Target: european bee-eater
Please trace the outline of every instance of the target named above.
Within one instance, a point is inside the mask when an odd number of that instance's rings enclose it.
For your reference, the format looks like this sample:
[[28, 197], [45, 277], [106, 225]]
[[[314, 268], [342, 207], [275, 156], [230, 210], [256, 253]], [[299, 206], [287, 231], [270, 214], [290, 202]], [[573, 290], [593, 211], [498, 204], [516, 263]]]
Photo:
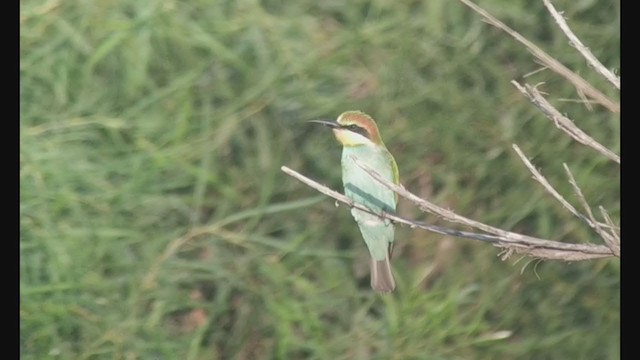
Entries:
[[[319, 120], [312, 121], [332, 128], [334, 135], [343, 147], [341, 163], [342, 167], [342, 176], [345, 194], [354, 202], [364, 206], [376, 213], [383, 211], [391, 213], [395, 212], [397, 200], [397, 194], [375, 180], [359, 166], [355, 163], [354, 159], [376, 171], [386, 179], [397, 184], [399, 180], [397, 164], [383, 142], [375, 122], [371, 117], [361, 111], [348, 111], [341, 114], [335, 122]], [[394, 238], [394, 226], [390, 221], [352, 207], [351, 212], [358, 225], [371, 256], [371, 286], [375, 291], [383, 293], [391, 292], [395, 287], [395, 282], [391, 271], [390, 260]]]

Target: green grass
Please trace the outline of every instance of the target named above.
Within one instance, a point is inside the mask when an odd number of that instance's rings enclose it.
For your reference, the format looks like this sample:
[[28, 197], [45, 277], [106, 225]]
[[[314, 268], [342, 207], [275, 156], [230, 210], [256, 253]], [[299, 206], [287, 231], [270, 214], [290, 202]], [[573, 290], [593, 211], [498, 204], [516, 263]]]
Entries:
[[[615, 219], [619, 217], [619, 167], [562, 134], [508, 83], [538, 68], [527, 51], [458, 2], [448, 1], [170, 1], [42, 1], [21, 3], [21, 101], [20, 352], [23, 359], [619, 359], [619, 261], [611, 259], [580, 263], [540, 262], [516, 256], [502, 262], [495, 247], [399, 227], [393, 264], [399, 288], [390, 296], [378, 296], [369, 289], [366, 248], [348, 211], [279, 171], [283, 163], [340, 190], [339, 147], [329, 133], [302, 121], [336, 116], [344, 110], [360, 109], [377, 119], [387, 145], [398, 161], [402, 183], [414, 192], [476, 220], [536, 236], [568, 241], [600, 243], [599, 238], [577, 221], [535, 183], [510, 146], [516, 142], [561, 192], [578, 206], [561, 164], [567, 162], [592, 206], [604, 205]], [[541, 2], [484, 0], [479, 3], [617, 100], [617, 92], [586, 65], [547, 16]], [[619, 4], [602, 1], [555, 1], [575, 31], [609, 69], [619, 65]], [[619, 151], [619, 118], [596, 106], [591, 112], [581, 104], [557, 100], [579, 98], [571, 86], [547, 70], [525, 79], [532, 84], [542, 82], [552, 101], [602, 144]], [[402, 201], [398, 211], [405, 216], [442, 224]]]

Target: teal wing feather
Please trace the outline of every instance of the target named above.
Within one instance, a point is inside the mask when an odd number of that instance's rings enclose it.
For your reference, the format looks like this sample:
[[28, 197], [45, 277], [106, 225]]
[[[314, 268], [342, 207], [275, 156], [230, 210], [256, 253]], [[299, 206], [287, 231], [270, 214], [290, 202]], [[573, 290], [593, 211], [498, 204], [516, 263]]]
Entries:
[[[391, 153], [387, 151], [386, 153], [388, 157], [388, 161], [390, 162], [392, 169], [392, 180], [394, 184], [398, 185], [400, 184], [399, 177], [399, 172], [396, 161]], [[398, 197], [398, 194], [394, 192], [395, 200], [397, 204]]]
[[[373, 149], [364, 147], [344, 148], [342, 161], [343, 175], [343, 182], [345, 190], [345, 195], [355, 202], [365, 206], [375, 212], [395, 212], [397, 199], [395, 193], [374, 179], [353, 161], [353, 157], [372, 168], [390, 181], [397, 181], [397, 168], [393, 159], [388, 152], [382, 149]], [[394, 228], [392, 223], [382, 220], [376, 216], [354, 208], [351, 212], [358, 224], [364, 239], [374, 260], [381, 260], [387, 257], [394, 239]]]

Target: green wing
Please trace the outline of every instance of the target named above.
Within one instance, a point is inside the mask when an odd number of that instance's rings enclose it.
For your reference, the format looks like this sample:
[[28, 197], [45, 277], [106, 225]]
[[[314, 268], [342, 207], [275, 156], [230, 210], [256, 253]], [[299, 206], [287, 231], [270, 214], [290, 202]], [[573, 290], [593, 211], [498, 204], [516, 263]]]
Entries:
[[[396, 161], [395, 160], [392, 154], [388, 151], [387, 152], [388, 156], [388, 160], [391, 164], [392, 168], [393, 183], [399, 185], [400, 185], [399, 178], [399, 172]], [[398, 194], [394, 192], [396, 203], [397, 203], [398, 198]]]

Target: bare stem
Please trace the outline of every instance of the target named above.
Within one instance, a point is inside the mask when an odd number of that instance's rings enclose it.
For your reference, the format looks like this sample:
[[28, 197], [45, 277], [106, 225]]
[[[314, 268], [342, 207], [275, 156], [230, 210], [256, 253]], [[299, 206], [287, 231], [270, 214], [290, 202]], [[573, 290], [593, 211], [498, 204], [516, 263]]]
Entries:
[[516, 144], [512, 144], [512, 146], [518, 155], [525, 165], [533, 175], [533, 178], [543, 186], [545, 190], [553, 196], [557, 200], [570, 212], [578, 218], [591, 226], [591, 220], [584, 215], [579, 212], [559, 193], [535, 167], [528, 159], [521, 150]]
[[598, 142], [576, 126], [572, 120], [563, 115], [543, 97], [538, 89], [527, 84], [523, 86], [514, 80], [510, 82], [523, 94], [559, 128], [572, 138], [580, 143], [590, 147], [610, 159], [620, 164], [620, 157], [616, 154]]
[[619, 249], [620, 244], [619, 227], [614, 224], [608, 213], [604, 207], [600, 206], [599, 205], [599, 209], [604, 219], [610, 230], [610, 233], [614, 240], [614, 242]]
[[573, 175], [566, 164], [563, 164], [564, 167], [570, 182], [581, 204], [585, 210], [590, 220], [589, 224], [600, 236], [615, 255], [618, 256], [620, 255], [620, 250], [619, 246], [613, 236], [605, 231], [599, 222], [595, 218], [591, 209], [588, 203], [576, 181]]
[[578, 92], [582, 92], [613, 112], [619, 113], [620, 109], [620, 104], [610, 99], [577, 74], [566, 67], [557, 60], [549, 55], [536, 45], [500, 21], [485, 10], [468, 0], [460, 0], [460, 1], [485, 18], [488, 23], [504, 31], [526, 47], [542, 64], [565, 78], [575, 86]]
[[610, 82], [619, 90], [620, 88], [620, 78], [604, 66], [580, 40], [572, 31], [569, 27], [563, 16], [558, 12], [549, 0], [543, 0], [543, 1], [549, 12], [565, 35], [566, 35], [569, 40], [570, 45], [574, 46], [582, 55], [586, 60], [588, 64], [594, 68], [594, 70], [604, 77]]
[[487, 242], [491, 243], [495, 246], [505, 249], [507, 254], [520, 253], [544, 259], [573, 261], [609, 257], [613, 255], [610, 249], [605, 246], [586, 244], [573, 244], [541, 239], [502, 230], [460, 216], [450, 211], [439, 207], [407, 191], [403, 187], [387, 181], [376, 172], [357, 161], [355, 163], [369, 173], [372, 177], [403, 197], [415, 203], [422, 209], [436, 214], [449, 221], [468, 225], [494, 235], [461, 231], [432, 225], [403, 218], [396, 215], [384, 212], [378, 213], [352, 201], [346, 196], [324, 186], [285, 166], [280, 167], [282, 171], [324, 194], [352, 207], [395, 222], [408, 225], [413, 228], [419, 228], [439, 234]]

